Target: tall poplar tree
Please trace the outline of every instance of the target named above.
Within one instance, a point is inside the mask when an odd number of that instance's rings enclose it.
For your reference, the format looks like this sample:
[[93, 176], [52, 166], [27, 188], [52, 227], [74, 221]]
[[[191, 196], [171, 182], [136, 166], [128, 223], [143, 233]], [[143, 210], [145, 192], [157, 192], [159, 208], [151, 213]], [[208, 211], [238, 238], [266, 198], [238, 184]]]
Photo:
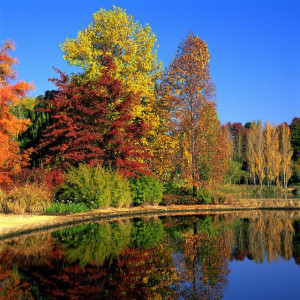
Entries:
[[280, 134], [280, 142], [281, 162], [281, 172], [283, 184], [283, 188], [287, 188], [288, 181], [290, 178], [292, 174], [292, 167], [291, 160], [293, 152], [291, 144], [290, 130], [288, 124], [284, 123], [279, 126]]
[[252, 122], [251, 125], [248, 136], [248, 161], [249, 169], [250, 173], [253, 178], [254, 184], [256, 184], [256, 175], [262, 188], [263, 181], [265, 177], [265, 168], [264, 145], [264, 139], [263, 128], [261, 122], [257, 121], [258, 122]]
[[211, 80], [209, 70], [209, 62], [210, 56], [206, 43], [192, 33], [190, 33], [184, 41], [180, 44], [176, 55], [170, 65], [167, 69], [162, 81], [160, 88], [169, 109], [168, 113], [169, 131], [175, 138], [179, 140], [178, 156], [176, 160], [179, 164], [180, 173], [184, 179], [186, 183], [193, 186], [193, 195], [196, 196], [197, 192], [197, 187], [202, 187], [204, 184], [220, 180], [222, 173], [226, 168], [225, 158], [227, 150], [226, 144], [224, 136], [221, 132], [220, 124], [216, 114], [215, 105], [215, 87]]
[[275, 182], [279, 175], [280, 170], [281, 156], [279, 150], [279, 138], [278, 131], [276, 127], [277, 126], [272, 125], [267, 122], [266, 121], [265, 128], [265, 147], [264, 151], [265, 157], [265, 161], [266, 175], [268, 187], [272, 182]]

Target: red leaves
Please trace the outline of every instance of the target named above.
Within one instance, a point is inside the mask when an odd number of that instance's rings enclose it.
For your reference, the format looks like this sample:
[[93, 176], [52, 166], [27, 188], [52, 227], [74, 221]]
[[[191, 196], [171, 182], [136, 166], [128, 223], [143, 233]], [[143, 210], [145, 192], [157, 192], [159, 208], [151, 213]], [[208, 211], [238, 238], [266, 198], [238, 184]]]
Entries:
[[48, 102], [53, 120], [53, 124], [47, 128], [38, 150], [44, 149], [46, 164], [58, 164], [64, 168], [70, 165], [77, 165], [81, 163], [95, 164], [96, 162], [117, 169], [126, 176], [134, 176], [138, 173], [149, 173], [149, 166], [141, 161], [149, 156], [141, 146], [141, 141], [149, 127], [143, 120], [134, 119], [131, 113], [132, 109], [140, 99], [135, 95], [124, 95], [121, 83], [110, 75], [110, 70], [114, 66], [108, 61], [108, 69], [103, 70], [100, 78], [94, 81], [87, 81], [78, 76], [70, 78], [58, 70], [62, 78], [52, 80], [58, 87], [58, 92], [53, 99]]

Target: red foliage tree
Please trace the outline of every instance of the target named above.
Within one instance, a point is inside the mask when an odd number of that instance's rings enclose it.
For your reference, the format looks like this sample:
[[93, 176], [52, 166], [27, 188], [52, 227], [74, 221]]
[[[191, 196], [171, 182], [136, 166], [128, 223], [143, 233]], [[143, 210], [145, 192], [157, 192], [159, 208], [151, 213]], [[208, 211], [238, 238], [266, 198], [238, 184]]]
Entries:
[[61, 79], [51, 79], [58, 87], [58, 91], [53, 100], [48, 100], [53, 123], [46, 130], [39, 148], [46, 153], [44, 164], [58, 165], [64, 168], [70, 165], [76, 166], [80, 163], [87, 163], [91, 165], [99, 164], [119, 170], [124, 176], [134, 176], [138, 173], [150, 174], [150, 167], [141, 159], [150, 157], [141, 146], [141, 141], [149, 128], [144, 120], [133, 117], [131, 111], [139, 100], [137, 96], [132, 94], [128, 96], [123, 93], [121, 82], [110, 75], [115, 67], [109, 58], [106, 58], [106, 68], [102, 70], [102, 75], [96, 81], [84, 80], [79, 76], [70, 77], [60, 72]]

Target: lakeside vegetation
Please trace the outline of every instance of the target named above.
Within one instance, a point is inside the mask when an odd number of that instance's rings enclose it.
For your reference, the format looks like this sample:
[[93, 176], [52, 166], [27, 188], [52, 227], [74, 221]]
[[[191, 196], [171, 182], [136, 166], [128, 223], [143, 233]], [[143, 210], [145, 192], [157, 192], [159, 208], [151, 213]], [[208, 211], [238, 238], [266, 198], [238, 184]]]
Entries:
[[[93, 15], [93, 20], [89, 27], [80, 31], [77, 38], [67, 39], [61, 46], [66, 60], [72, 65], [81, 67], [81, 72], [67, 75], [57, 69], [60, 79], [50, 79], [58, 88], [36, 98], [29, 98], [25, 95], [34, 86], [22, 81], [11, 83], [17, 79], [14, 67], [16, 60], [9, 53], [15, 46], [9, 41], [2, 46], [0, 59], [0, 210], [5, 213], [66, 212], [82, 212], [92, 209], [111, 207], [126, 207], [142, 205], [201, 204], [206, 203], [223, 204], [230, 195], [250, 196], [281, 193], [282, 189], [287, 189], [289, 181], [296, 186], [300, 180], [300, 119], [295, 117], [290, 125], [284, 123], [278, 126], [266, 123], [264, 129], [260, 121], [246, 123], [244, 127], [241, 123], [221, 125], [217, 115], [215, 87], [210, 78], [209, 64], [210, 56], [206, 43], [191, 32], [181, 43], [173, 60], [167, 68], [163, 69], [157, 57], [156, 36], [148, 25], [142, 26], [122, 9], [115, 7], [109, 11], [102, 9]], [[299, 187], [294, 187], [294, 193], [299, 195]]]

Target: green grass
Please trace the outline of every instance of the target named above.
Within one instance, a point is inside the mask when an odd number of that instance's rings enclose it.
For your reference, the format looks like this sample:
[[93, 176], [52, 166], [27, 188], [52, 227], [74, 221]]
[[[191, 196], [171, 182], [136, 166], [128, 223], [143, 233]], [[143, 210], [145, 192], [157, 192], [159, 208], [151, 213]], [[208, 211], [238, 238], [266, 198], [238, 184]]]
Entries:
[[83, 203], [65, 203], [53, 202], [49, 208], [45, 209], [45, 212], [48, 213], [78, 213], [85, 212], [89, 210], [91, 210]]

